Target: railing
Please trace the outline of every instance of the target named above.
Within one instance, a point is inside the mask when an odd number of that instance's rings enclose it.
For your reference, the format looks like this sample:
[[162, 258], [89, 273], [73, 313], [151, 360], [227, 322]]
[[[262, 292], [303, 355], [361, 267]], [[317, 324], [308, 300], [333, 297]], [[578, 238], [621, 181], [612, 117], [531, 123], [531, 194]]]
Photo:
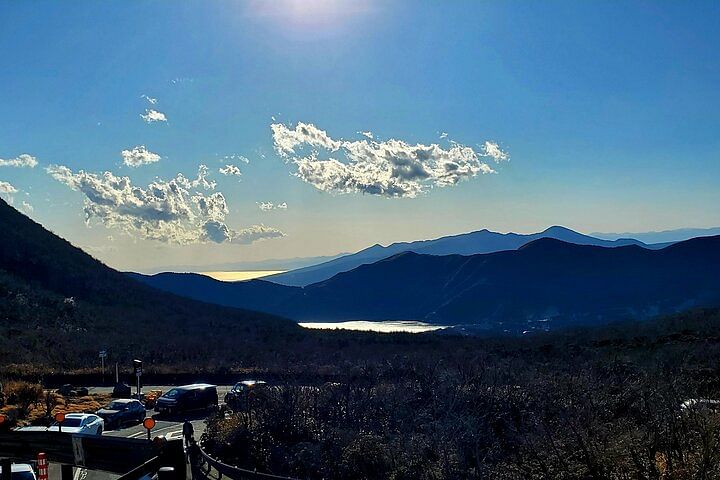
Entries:
[[[33, 432], [11, 431], [0, 433], [0, 457], [7, 466], [12, 461], [21, 461], [26, 462], [34, 460], [40, 452], [45, 453], [48, 461], [61, 464], [63, 479], [72, 478], [72, 467], [78, 467], [90, 470], [99, 470], [123, 475], [123, 480], [134, 480], [161, 467], [172, 467], [176, 478], [185, 480], [185, 464], [182, 444], [182, 440], [169, 440], [158, 442], [137, 439], [92, 435], [55, 432]], [[2, 474], [6, 474], [5, 467]], [[11, 473], [8, 467], [7, 474]]]
[[233, 480], [247, 480], [256, 479], [279, 480], [299, 480], [295, 478], [282, 476], [245, 469], [235, 466], [226, 464], [212, 457], [205, 452], [200, 443], [198, 443], [199, 452], [203, 463], [215, 469], [218, 473], [220, 477], [225, 476]]

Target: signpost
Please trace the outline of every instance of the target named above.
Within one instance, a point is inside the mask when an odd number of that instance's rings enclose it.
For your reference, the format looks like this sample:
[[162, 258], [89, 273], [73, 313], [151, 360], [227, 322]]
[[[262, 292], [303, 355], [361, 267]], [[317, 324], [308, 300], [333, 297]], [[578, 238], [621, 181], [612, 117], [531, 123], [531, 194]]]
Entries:
[[105, 360], [107, 357], [107, 351], [105, 350], [100, 350], [99, 353], [99, 358], [101, 359], [102, 379], [102, 383], [104, 386], [105, 382]]
[[137, 381], [137, 399], [141, 401], [141, 387], [142, 365], [142, 361], [138, 359], [134, 359], [133, 362], [134, 370]]

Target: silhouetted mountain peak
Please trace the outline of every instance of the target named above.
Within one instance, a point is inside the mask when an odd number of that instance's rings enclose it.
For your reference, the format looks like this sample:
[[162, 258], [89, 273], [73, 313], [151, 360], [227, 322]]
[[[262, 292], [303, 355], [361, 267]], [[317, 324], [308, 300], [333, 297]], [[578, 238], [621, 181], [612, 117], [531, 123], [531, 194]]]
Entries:
[[517, 249], [523, 251], [534, 251], [554, 249], [560, 249], [577, 247], [582, 248], [583, 246], [575, 244], [554, 238], [548, 237], [543, 237], [532, 241], [531, 241]]

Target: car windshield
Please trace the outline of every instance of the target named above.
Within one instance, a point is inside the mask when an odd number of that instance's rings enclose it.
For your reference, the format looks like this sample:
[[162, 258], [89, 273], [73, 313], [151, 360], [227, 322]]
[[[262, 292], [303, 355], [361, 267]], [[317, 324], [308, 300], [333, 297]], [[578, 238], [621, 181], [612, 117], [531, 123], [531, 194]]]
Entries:
[[175, 398], [179, 397], [182, 393], [183, 391], [179, 389], [175, 388], [173, 388], [163, 395], [164, 397], [169, 398]]
[[[62, 423], [62, 427], [78, 427], [81, 425], [82, 419], [78, 418], [66, 418]], [[56, 421], [55, 425], [58, 425]]]
[[11, 480], [35, 480], [35, 478], [34, 474], [30, 471], [24, 471], [20, 472], [12, 472], [11, 476]]
[[128, 408], [129, 404], [124, 402], [120, 402], [114, 401], [116, 402], [112, 402], [105, 406], [106, 409], [113, 410], [124, 410]]

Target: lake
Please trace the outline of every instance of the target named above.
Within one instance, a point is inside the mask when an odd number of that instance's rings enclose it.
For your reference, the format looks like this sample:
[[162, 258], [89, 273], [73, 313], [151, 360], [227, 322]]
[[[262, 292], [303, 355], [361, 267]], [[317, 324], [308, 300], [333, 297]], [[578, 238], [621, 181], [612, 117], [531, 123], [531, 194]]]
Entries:
[[265, 270], [261, 271], [221, 271], [199, 272], [200, 274], [208, 276], [216, 280], [231, 282], [248, 280], [260, 278], [276, 274], [284, 273], [284, 270]]
[[441, 325], [435, 325], [422, 322], [410, 321], [348, 321], [344, 322], [302, 322], [298, 324], [304, 328], [315, 329], [336, 329], [362, 331], [369, 331], [385, 333], [405, 332], [406, 333], [420, 333], [445, 329], [450, 327]]

